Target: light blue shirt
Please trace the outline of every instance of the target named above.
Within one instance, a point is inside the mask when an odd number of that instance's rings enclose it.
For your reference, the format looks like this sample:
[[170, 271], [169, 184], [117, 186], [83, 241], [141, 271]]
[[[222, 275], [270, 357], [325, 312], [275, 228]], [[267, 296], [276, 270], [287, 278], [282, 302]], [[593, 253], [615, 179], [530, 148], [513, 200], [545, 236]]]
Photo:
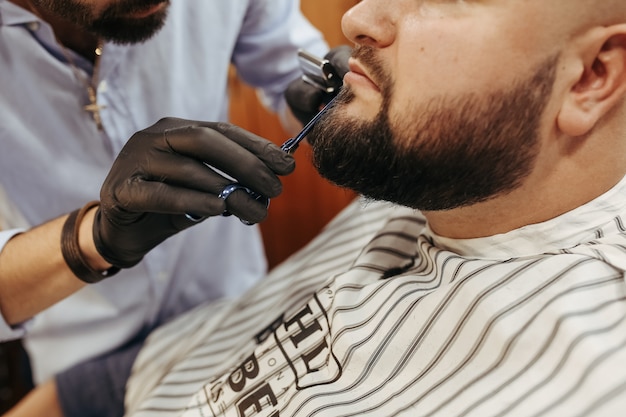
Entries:
[[[105, 43], [97, 87], [104, 132], [98, 131], [90, 114], [82, 108], [88, 102], [85, 86], [66, 61], [53, 36], [50, 26], [7, 0], [0, 0], [0, 222], [0, 250], [15, 233], [76, 209], [90, 200], [98, 199], [100, 187], [116, 155], [131, 135], [165, 116], [214, 121], [227, 119], [228, 108], [227, 87], [229, 64], [234, 63], [242, 79], [261, 89], [267, 105], [277, 112], [284, 106], [282, 95], [289, 82], [299, 76], [297, 49], [301, 47], [323, 56], [327, 48], [319, 33], [302, 17], [296, 0], [173, 0], [165, 27], [144, 44], [125, 46]], [[25, 337], [36, 381], [41, 381], [77, 362], [119, 346], [144, 327], [210, 299], [240, 293], [265, 274], [266, 264], [258, 227], [245, 226], [233, 217], [210, 219], [175, 236], [150, 252], [138, 266], [84, 289], [52, 307], [21, 326], [11, 327], [0, 319], [0, 340]], [[92, 64], [75, 54], [73, 58], [85, 78], [91, 77]]]

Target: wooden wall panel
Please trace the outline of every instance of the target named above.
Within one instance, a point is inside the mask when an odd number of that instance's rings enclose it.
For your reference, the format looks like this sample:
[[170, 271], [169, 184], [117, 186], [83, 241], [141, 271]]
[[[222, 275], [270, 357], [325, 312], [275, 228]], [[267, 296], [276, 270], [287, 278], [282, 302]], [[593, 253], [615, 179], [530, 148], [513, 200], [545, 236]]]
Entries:
[[[293, 174], [283, 179], [284, 191], [281, 196], [271, 201], [268, 219], [260, 224], [270, 266], [274, 266], [303, 246], [313, 238], [329, 220], [354, 198], [354, 193], [333, 186], [319, 176], [310, 162], [310, 147], [306, 144], [302, 144], [295, 156], [297, 167]], [[271, 114], [260, 105], [255, 92], [249, 87], [243, 84], [234, 76], [231, 80], [231, 121], [280, 145], [289, 136], [282, 128], [276, 115]], [[348, 43], [341, 31], [340, 25], [342, 14], [359, 0], [302, 0], [302, 11], [324, 35], [331, 47]]]
[[341, 30], [341, 17], [348, 9], [358, 3], [360, 0], [301, 0], [301, 8], [303, 12], [309, 19], [324, 35], [331, 47], [343, 44], [349, 44], [348, 40], [346, 39]]

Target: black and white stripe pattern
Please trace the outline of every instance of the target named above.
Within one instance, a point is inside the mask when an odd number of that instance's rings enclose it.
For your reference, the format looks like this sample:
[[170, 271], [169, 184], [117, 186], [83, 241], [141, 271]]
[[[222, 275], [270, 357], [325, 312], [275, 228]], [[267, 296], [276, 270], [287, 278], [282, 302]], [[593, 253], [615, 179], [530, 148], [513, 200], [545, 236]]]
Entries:
[[261, 286], [256, 287], [233, 305], [227, 301], [198, 308], [157, 332], [150, 339], [149, 346], [139, 355], [127, 393], [128, 416], [136, 409], [140, 409], [137, 415], [174, 415], [188, 404], [190, 398], [215, 372], [253, 348], [255, 336], [288, 308], [294, 308], [308, 301], [313, 293], [327, 279], [334, 274], [348, 270], [368, 242], [394, 212], [412, 213], [386, 204], [355, 202], [341, 213], [305, 248], [274, 269]]
[[[248, 293], [241, 301], [198, 308], [155, 333], [137, 361], [127, 396], [129, 416], [380, 416], [585, 416], [620, 416], [626, 409], [626, 266], [625, 203], [622, 186], [611, 217], [592, 227], [586, 221], [554, 239], [567, 242], [558, 250], [550, 234], [536, 246], [549, 251], [531, 254], [527, 243], [518, 257], [509, 243], [513, 235], [459, 242], [441, 239], [424, 227], [424, 218], [410, 210], [377, 203], [363, 207], [356, 203], [343, 212], [311, 245], [271, 273], [263, 285]], [[613, 194], [591, 203], [587, 209], [554, 220], [572, 224], [601, 207], [606, 215], [607, 204], [616, 202]], [[572, 245], [571, 236], [590, 236], [584, 244]], [[547, 222], [536, 229], [550, 229], [556, 225]], [[531, 229], [518, 234], [532, 236]]]

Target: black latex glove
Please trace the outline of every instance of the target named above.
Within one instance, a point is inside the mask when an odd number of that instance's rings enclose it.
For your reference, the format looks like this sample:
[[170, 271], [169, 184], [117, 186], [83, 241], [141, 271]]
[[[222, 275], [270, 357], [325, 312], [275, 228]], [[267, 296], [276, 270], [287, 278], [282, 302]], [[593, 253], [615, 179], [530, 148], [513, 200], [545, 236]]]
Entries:
[[[295, 117], [304, 125], [316, 115], [324, 105], [328, 103], [338, 92], [338, 88], [332, 93], [327, 93], [299, 78], [291, 83], [288, 87], [285, 93], [285, 99]], [[330, 50], [324, 57], [332, 64], [341, 79], [349, 71], [348, 60], [352, 52], [352, 48], [346, 45], [341, 45]]]
[[101, 189], [101, 204], [96, 214], [93, 227], [94, 240], [99, 253], [114, 266], [128, 268], [138, 263], [147, 252], [172, 235], [195, 224], [185, 213], [203, 217], [221, 215], [225, 210], [250, 223], [260, 222], [268, 214], [266, 205], [252, 198], [242, 190], [235, 191], [225, 200], [217, 197], [222, 189], [233, 181], [207, 165], [229, 175], [248, 188], [270, 198], [278, 196], [283, 188], [277, 175], [289, 174], [295, 167], [294, 159], [271, 142], [233, 125], [225, 123], [215, 123], [166, 118], [132, 136], [117, 157]]

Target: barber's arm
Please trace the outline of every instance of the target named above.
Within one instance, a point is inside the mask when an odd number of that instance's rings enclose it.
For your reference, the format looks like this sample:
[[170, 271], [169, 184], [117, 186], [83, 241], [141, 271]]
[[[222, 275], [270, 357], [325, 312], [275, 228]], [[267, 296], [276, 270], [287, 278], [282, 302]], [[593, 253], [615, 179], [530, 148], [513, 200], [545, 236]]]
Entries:
[[[86, 284], [76, 278], [66, 264], [61, 253], [60, 242], [61, 231], [67, 216], [63, 216], [11, 238], [0, 253], [0, 309], [7, 324], [16, 325], [25, 321], [34, 315], [82, 288]], [[92, 211], [80, 227], [81, 249], [86, 257], [93, 260], [93, 267], [104, 270], [110, 267], [104, 260], [100, 259], [91, 240], [92, 245], [88, 244], [91, 233], [90, 221], [93, 217]]]
[[267, 206], [239, 190], [226, 199], [218, 197], [219, 193], [235, 180], [250, 189], [269, 198], [278, 196], [283, 189], [278, 176], [289, 174], [296, 167], [293, 158], [271, 142], [230, 124], [205, 122], [169, 118], [161, 120], [154, 125], [133, 135], [118, 155], [102, 187], [100, 204], [76, 214], [62, 217], [13, 237], [0, 253], [0, 310], [8, 324], [18, 324], [82, 288], [86, 282], [93, 282], [107, 277], [107, 272], [136, 265], [150, 250], [169, 237], [198, 223], [188, 217], [188, 212], [201, 219], [220, 215], [226, 211], [250, 223], [260, 222], [267, 214]]

